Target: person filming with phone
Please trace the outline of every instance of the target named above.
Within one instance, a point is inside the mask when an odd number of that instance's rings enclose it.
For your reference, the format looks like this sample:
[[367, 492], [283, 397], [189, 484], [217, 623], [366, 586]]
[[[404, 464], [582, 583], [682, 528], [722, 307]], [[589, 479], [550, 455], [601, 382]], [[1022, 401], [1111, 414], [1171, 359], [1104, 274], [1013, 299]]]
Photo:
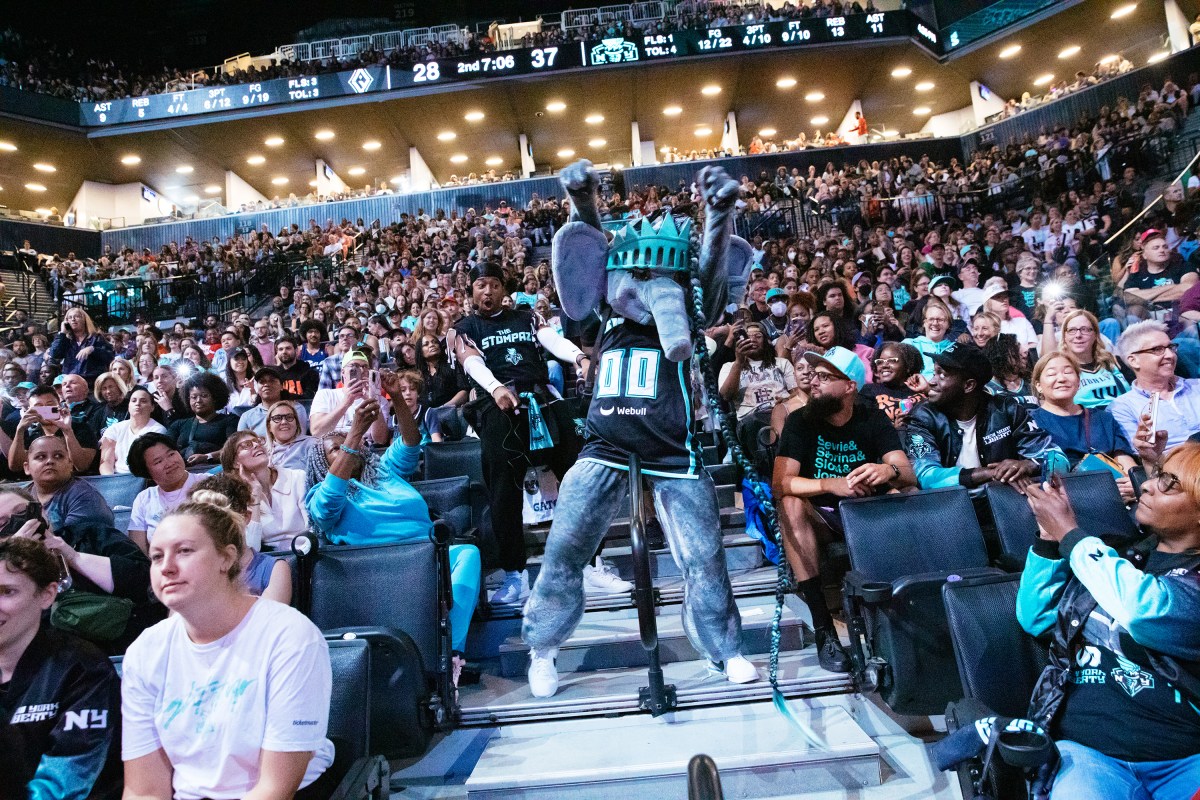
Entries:
[[321, 438], [331, 433], [347, 433], [353, 424], [356, 411], [367, 400], [379, 401], [382, 412], [375, 417], [367, 435], [374, 445], [385, 446], [392, 440], [389, 425], [391, 410], [389, 402], [381, 393], [379, 371], [373, 368], [373, 355], [367, 347], [351, 349], [339, 357], [341, 363], [339, 371], [343, 384], [336, 388], [318, 388], [311, 407], [309, 425], [311, 434], [316, 438]]
[[[1145, 459], [1157, 448], [1159, 459], [1200, 431], [1200, 379], [1182, 378], [1176, 375], [1178, 344], [1169, 338], [1166, 324], [1151, 319], [1129, 326], [1117, 341], [1117, 351], [1136, 376], [1131, 389], [1113, 401], [1109, 409], [1127, 437]], [[1148, 442], [1144, 436], [1139, 441], [1138, 428], [1145, 415], [1150, 415], [1152, 437]]]
[[92, 428], [84, 422], [73, 419], [65, 403], [61, 403], [52, 387], [43, 385], [32, 390], [26, 410], [18, 420], [8, 455], [9, 470], [19, 474], [25, 464], [28, 445], [37, 437], [43, 435], [61, 435], [68, 449], [71, 466], [78, 472], [87, 472], [96, 460], [99, 445]]

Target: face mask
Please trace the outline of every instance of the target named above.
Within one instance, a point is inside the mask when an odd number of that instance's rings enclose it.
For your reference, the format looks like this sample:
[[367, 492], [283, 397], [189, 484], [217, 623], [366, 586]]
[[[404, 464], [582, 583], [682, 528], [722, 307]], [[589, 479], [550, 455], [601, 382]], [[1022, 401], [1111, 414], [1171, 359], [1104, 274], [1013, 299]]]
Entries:
[[789, 250], [788, 253], [788, 258], [790, 259], [794, 259], [798, 253], [794, 250]]
[[777, 317], [783, 316], [786, 311], [786, 304], [783, 302], [772, 302], [769, 307], [772, 314]]

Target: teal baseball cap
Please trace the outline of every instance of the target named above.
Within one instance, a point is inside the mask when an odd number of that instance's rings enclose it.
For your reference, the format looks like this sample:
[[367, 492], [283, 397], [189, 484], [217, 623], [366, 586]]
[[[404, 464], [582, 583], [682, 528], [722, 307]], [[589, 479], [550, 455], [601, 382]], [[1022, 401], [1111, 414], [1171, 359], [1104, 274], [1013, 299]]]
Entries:
[[828, 349], [823, 355], [812, 352], [806, 352], [803, 357], [814, 367], [818, 364], [822, 364], [841, 376], [855, 383], [857, 388], [861, 390], [866, 382], [866, 367], [863, 361], [851, 350], [839, 346], [835, 346]]

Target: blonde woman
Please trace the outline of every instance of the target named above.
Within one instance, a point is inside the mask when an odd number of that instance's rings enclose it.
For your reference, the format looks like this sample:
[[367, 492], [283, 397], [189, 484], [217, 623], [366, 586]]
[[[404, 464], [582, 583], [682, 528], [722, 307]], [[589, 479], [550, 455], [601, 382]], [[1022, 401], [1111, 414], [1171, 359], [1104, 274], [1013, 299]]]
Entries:
[[1066, 315], [1062, 324], [1062, 340], [1058, 350], [1069, 353], [1079, 364], [1080, 387], [1075, 402], [1086, 408], [1103, 408], [1130, 389], [1130, 382], [1121, 371], [1116, 357], [1108, 350], [1100, 333], [1098, 319], [1087, 310], [1075, 309]]
[[61, 365], [61, 374], [78, 374], [91, 381], [104, 372], [115, 356], [115, 352], [106, 337], [98, 331], [91, 317], [82, 308], [72, 308], [66, 312], [60, 331], [55, 337], [48, 350], [48, 357]]

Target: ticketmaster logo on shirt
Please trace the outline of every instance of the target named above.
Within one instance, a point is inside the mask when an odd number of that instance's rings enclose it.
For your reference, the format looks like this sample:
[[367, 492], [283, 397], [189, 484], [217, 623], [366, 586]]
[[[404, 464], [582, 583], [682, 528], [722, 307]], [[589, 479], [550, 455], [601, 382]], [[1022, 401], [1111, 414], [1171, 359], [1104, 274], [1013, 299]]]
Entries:
[[294, 720], [292, 724], [295, 726], [316, 726], [320, 723], [315, 720]]

